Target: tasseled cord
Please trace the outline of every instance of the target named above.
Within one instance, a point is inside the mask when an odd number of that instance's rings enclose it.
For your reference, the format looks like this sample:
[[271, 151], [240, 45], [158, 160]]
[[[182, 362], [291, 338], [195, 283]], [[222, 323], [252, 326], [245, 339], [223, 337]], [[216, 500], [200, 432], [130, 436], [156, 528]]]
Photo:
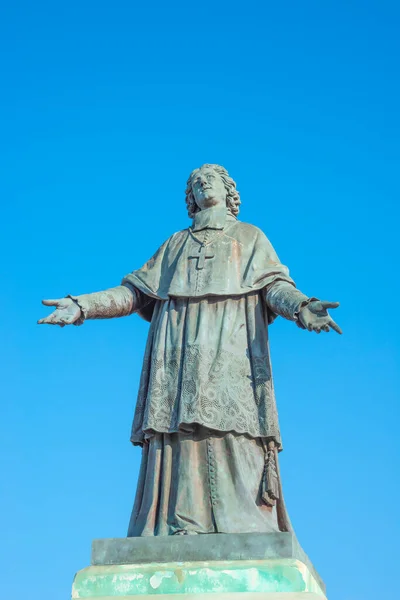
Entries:
[[262, 500], [266, 505], [271, 507], [276, 505], [276, 502], [279, 498], [279, 478], [276, 459], [277, 448], [274, 441], [270, 440], [267, 446], [264, 445], [265, 451], [265, 461], [263, 482], [262, 491]]

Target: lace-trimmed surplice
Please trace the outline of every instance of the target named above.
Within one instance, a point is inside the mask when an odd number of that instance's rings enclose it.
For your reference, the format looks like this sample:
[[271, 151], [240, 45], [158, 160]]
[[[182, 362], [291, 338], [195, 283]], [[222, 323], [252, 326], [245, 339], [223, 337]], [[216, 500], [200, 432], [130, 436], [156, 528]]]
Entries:
[[261, 292], [253, 292], [244, 296], [194, 299], [176, 298], [156, 302], [148, 338], [131, 438], [133, 443], [140, 444], [155, 432], [168, 433], [190, 431], [197, 424], [221, 432], [233, 432], [253, 437], [272, 438], [280, 445], [280, 437], [271, 371], [268, 341], [268, 310]]

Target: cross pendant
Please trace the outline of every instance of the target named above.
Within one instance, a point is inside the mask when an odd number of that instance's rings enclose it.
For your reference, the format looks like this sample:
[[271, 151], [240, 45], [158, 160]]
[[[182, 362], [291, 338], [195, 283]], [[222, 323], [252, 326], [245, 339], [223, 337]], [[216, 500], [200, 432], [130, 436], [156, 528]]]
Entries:
[[204, 268], [206, 259], [213, 259], [215, 255], [207, 255], [206, 252], [206, 247], [205, 245], [201, 245], [199, 249], [199, 254], [194, 256], [190, 256], [187, 258], [192, 259], [197, 259], [197, 263], [196, 267], [198, 271]]

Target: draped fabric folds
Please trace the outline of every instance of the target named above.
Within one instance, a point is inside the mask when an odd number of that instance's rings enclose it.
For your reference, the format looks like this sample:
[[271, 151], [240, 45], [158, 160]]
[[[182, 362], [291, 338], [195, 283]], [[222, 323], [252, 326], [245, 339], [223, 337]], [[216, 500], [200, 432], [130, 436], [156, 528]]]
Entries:
[[233, 434], [218, 434], [199, 428], [192, 433], [156, 434], [144, 447], [136, 497], [128, 532], [128, 537], [161, 535], [186, 534], [269, 532], [279, 531], [276, 507], [269, 507], [262, 502], [261, 493], [264, 471], [264, 451], [260, 440]]

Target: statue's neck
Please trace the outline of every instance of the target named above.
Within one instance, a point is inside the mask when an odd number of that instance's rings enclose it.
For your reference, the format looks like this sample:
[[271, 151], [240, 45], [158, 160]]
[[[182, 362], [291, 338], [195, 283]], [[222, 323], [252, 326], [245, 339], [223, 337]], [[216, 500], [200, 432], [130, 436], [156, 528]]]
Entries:
[[192, 225], [192, 231], [198, 231], [209, 228], [212, 229], [224, 229], [226, 223], [236, 219], [224, 205], [223, 207], [213, 207], [199, 211], [195, 215]]

